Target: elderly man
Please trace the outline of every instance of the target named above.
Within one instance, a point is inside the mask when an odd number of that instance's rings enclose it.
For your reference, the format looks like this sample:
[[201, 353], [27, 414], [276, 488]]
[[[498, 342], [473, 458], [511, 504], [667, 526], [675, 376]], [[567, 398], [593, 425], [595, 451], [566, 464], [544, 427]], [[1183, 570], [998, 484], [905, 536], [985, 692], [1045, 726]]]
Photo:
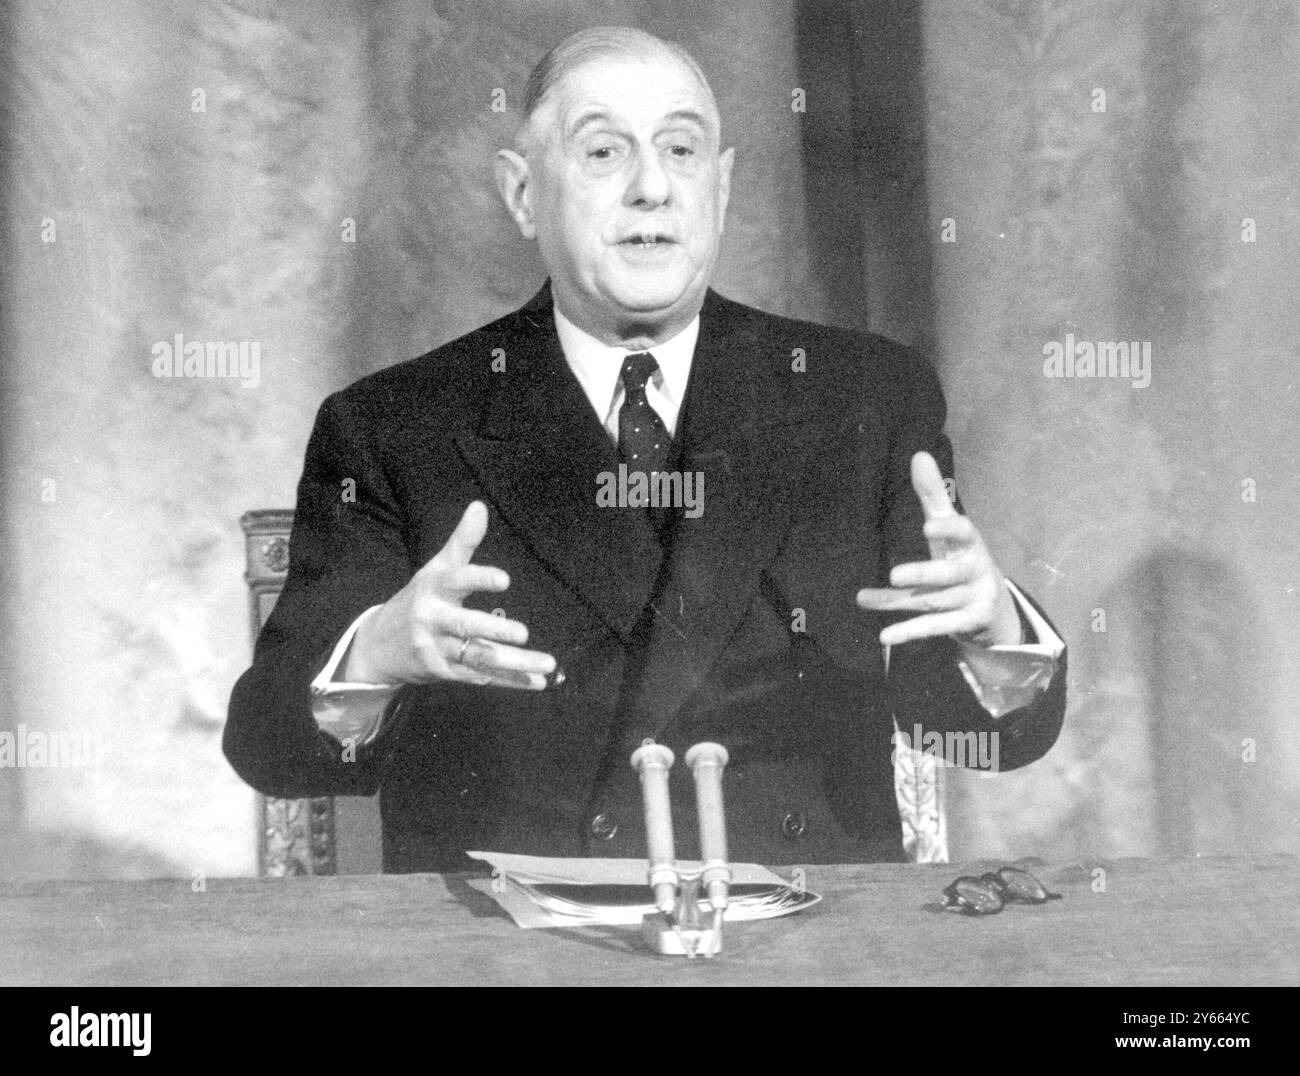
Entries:
[[[473, 847], [552, 855], [644, 855], [638, 782], [628, 756], [650, 738], [681, 753], [703, 739], [727, 746], [726, 795], [732, 858], [780, 864], [903, 859], [891, 760], [895, 728], [991, 737], [1002, 770], [1038, 759], [1058, 737], [1064, 706], [1064, 647], [1040, 613], [1001, 574], [974, 525], [955, 509], [943, 476], [952, 472], [942, 393], [923, 359], [886, 339], [770, 316], [710, 291], [729, 194], [734, 151], [721, 151], [718, 107], [701, 69], [682, 49], [635, 30], [601, 27], [571, 36], [540, 61], [527, 84], [518, 143], [495, 161], [500, 194], [525, 239], [538, 243], [550, 280], [525, 307], [427, 355], [367, 377], [324, 401], [306, 452], [285, 590], [232, 697], [224, 750], [241, 776], [270, 795], [381, 794], [386, 871], [461, 869]], [[681, 766], [671, 776], [680, 855], [695, 853], [692, 784]]]

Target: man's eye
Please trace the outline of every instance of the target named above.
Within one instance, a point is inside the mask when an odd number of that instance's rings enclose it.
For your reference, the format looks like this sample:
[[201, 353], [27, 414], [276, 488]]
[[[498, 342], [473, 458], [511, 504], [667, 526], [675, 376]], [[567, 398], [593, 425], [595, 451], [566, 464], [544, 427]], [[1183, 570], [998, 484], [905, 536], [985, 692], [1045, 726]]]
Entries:
[[589, 151], [588, 156], [598, 160], [609, 160], [615, 155], [615, 148], [611, 146], [600, 146]]
[[689, 157], [694, 155], [695, 151], [693, 147], [679, 144], [670, 147], [670, 152], [675, 156], [681, 158]]

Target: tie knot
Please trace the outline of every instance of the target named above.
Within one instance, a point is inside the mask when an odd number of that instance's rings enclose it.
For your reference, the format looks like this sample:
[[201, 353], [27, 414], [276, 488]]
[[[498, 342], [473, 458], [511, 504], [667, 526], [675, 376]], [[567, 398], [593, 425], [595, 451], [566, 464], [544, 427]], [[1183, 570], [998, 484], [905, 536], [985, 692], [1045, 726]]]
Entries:
[[625, 358], [620, 375], [626, 393], [630, 395], [640, 392], [644, 392], [646, 384], [649, 379], [658, 368], [658, 363], [652, 354], [648, 352], [643, 352], [629, 355]]

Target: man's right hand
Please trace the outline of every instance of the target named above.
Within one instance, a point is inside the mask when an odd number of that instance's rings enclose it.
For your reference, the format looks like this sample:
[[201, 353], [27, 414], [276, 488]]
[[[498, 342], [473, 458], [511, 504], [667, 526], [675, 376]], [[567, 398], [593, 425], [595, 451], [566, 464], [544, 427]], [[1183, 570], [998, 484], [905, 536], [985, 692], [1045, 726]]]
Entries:
[[465, 598], [475, 592], [503, 593], [510, 585], [509, 575], [500, 568], [470, 563], [488, 528], [488, 511], [482, 501], [471, 502], [444, 547], [395, 595], [360, 626], [352, 642], [339, 678], [354, 683], [426, 683], [438, 680], [539, 690], [546, 688], [547, 676], [556, 670], [556, 659], [545, 652], [523, 649], [529, 633], [524, 623], [462, 606]]

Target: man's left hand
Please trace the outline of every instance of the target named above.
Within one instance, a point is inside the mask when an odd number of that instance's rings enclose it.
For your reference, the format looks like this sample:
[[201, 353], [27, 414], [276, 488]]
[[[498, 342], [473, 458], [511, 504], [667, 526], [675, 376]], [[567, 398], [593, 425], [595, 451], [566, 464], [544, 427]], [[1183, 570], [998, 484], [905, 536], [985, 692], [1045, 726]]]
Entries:
[[859, 590], [856, 601], [861, 608], [878, 612], [912, 611], [923, 614], [889, 626], [879, 635], [881, 644], [892, 646], [923, 638], [948, 635], [983, 646], [1021, 643], [1020, 619], [1003, 577], [975, 525], [966, 517], [956, 512], [937, 464], [931, 455], [922, 451], [911, 458], [911, 480], [924, 514], [923, 531], [930, 547], [931, 560], [898, 565], [890, 571], [890, 588]]

